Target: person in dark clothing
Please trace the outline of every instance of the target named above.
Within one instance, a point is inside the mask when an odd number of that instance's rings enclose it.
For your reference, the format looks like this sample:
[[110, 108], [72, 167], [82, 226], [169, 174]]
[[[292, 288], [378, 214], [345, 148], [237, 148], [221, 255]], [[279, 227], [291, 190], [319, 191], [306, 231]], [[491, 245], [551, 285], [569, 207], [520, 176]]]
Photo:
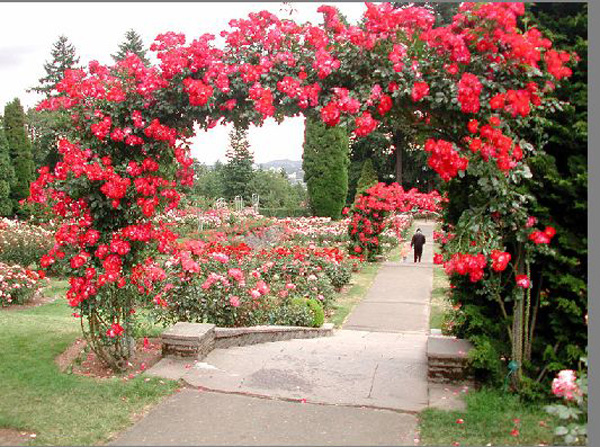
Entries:
[[419, 227], [416, 232], [413, 236], [411, 242], [411, 247], [414, 247], [414, 262], [421, 262], [422, 253], [423, 249], [423, 246], [426, 242], [426, 238], [422, 233]]

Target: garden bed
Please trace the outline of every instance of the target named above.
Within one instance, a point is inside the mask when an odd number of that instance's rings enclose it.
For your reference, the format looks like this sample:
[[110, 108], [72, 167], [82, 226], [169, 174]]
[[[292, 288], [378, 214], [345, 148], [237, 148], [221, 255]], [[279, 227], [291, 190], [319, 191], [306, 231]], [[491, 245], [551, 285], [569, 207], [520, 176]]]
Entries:
[[[78, 338], [75, 342], [68, 347], [63, 353], [56, 357], [55, 362], [58, 366], [61, 372], [83, 376], [99, 378], [103, 379], [115, 377], [115, 372], [98, 358], [96, 354], [88, 349], [85, 340]], [[152, 366], [160, 360], [161, 356], [161, 342], [159, 338], [137, 340], [136, 347], [134, 356], [129, 360], [129, 364], [126, 370], [119, 375], [129, 378], [141, 373]]]

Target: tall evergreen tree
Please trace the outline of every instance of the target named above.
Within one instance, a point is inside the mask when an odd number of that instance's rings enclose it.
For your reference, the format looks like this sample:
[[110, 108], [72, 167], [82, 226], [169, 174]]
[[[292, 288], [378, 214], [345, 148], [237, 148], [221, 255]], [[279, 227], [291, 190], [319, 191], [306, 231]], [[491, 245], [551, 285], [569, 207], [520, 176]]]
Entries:
[[[30, 108], [27, 112], [27, 125], [31, 138], [35, 169], [45, 166], [54, 167], [60, 157], [57, 148], [57, 139], [64, 135], [70, 121], [70, 114], [66, 111], [52, 111], [44, 110], [40, 111]], [[67, 37], [62, 34], [54, 44], [51, 53], [51, 60], [43, 64], [47, 75], [39, 80], [39, 85], [28, 90], [43, 94], [45, 99], [56, 96], [60, 96], [63, 94], [53, 90], [63, 78], [66, 70], [78, 68], [79, 59], [74, 46], [70, 44]]]
[[140, 35], [134, 30], [130, 28], [125, 34], [125, 40], [119, 45], [119, 49], [117, 53], [111, 56], [115, 62], [125, 59], [128, 53], [133, 53], [137, 55], [142, 60], [145, 65], [148, 65], [149, 63], [142, 39]]
[[6, 105], [4, 111], [4, 129], [9, 148], [10, 156], [12, 160], [16, 179], [15, 184], [11, 191], [11, 197], [13, 200], [13, 205], [17, 205], [19, 201], [29, 196], [29, 186], [34, 177], [34, 167], [31, 142], [27, 136], [25, 115], [21, 104], [18, 98], [16, 98]]
[[372, 160], [369, 158], [364, 161], [362, 166], [361, 175], [357, 183], [356, 190], [356, 198], [363, 194], [366, 190], [378, 183], [378, 178], [377, 173], [374, 168]]
[[226, 199], [231, 200], [238, 196], [248, 198], [248, 186], [253, 177], [253, 169], [254, 157], [250, 150], [250, 146], [247, 135], [247, 129], [236, 126], [230, 133], [230, 146], [226, 154], [227, 162], [222, 169], [223, 177], [224, 195]]
[[79, 57], [77, 56], [75, 47], [71, 44], [66, 36], [61, 35], [53, 45], [51, 52], [51, 60], [44, 63], [44, 68], [46, 72], [45, 76], [39, 79], [39, 85], [29, 90], [41, 93], [46, 97], [55, 96], [59, 94], [51, 92], [55, 87], [63, 78], [65, 70], [76, 68], [79, 63]]
[[14, 170], [10, 160], [8, 142], [5, 135], [3, 123], [0, 118], [0, 216], [7, 217], [12, 215], [13, 205], [10, 196], [11, 189], [14, 184], [15, 178]]
[[348, 190], [349, 139], [345, 130], [340, 127], [329, 128], [320, 120], [306, 117], [305, 129], [303, 163], [310, 205], [313, 213], [317, 216], [337, 219], [341, 217], [341, 212], [345, 203]]

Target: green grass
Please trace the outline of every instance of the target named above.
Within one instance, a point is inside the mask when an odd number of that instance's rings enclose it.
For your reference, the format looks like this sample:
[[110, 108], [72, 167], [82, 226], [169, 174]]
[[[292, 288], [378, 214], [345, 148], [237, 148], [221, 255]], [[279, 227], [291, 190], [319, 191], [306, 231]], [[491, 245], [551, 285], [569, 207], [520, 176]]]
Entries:
[[[434, 446], [441, 445], [448, 446], [458, 443], [462, 446], [509, 445], [528, 445], [551, 444], [553, 440], [553, 432], [554, 420], [545, 412], [541, 406], [521, 402], [517, 396], [505, 393], [500, 390], [482, 389], [467, 393], [465, 397], [467, 407], [467, 411], [446, 411], [435, 409], [427, 409], [420, 413], [420, 429], [421, 445]], [[515, 436], [510, 434], [516, 428], [519, 434]], [[461, 419], [465, 422], [459, 425], [457, 419]], [[541, 421], [545, 426], [540, 425]]]
[[64, 296], [69, 287], [68, 280], [64, 279], [57, 279], [51, 278], [49, 281], [49, 285], [45, 287], [44, 292], [45, 296], [51, 297]]
[[[91, 445], [105, 442], [115, 433], [131, 425], [133, 415], [141, 413], [177, 387], [175, 382], [152, 378], [146, 382], [143, 375], [127, 381], [117, 378], [100, 380], [61, 373], [53, 360], [80, 336], [79, 324], [71, 315], [71, 310], [62, 298], [52, 303], [20, 311], [0, 312], [0, 427], [31, 431], [37, 434], [31, 445]], [[61, 293], [66, 285], [60, 282], [51, 283], [49, 293]]]
[[327, 321], [334, 324], [336, 328], [341, 327], [346, 318], [355, 306], [363, 299], [373, 282], [381, 264], [375, 263], [365, 263], [360, 271], [352, 275], [351, 286], [347, 289], [337, 294], [333, 310], [333, 314], [328, 317]]

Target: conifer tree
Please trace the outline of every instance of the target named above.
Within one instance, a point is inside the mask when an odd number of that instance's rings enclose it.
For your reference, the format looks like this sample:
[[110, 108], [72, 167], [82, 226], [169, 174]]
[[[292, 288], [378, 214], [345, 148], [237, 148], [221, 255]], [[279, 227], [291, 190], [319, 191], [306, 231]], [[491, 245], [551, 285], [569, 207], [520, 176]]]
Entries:
[[[57, 139], [64, 134], [71, 118], [67, 111], [52, 111], [46, 110], [40, 111], [30, 108], [27, 112], [27, 125], [31, 135], [34, 164], [36, 169], [47, 165], [52, 169], [60, 157], [57, 148]], [[47, 75], [39, 80], [39, 85], [28, 90], [43, 94], [45, 99], [63, 94], [53, 90], [63, 78], [66, 70], [78, 68], [79, 59], [74, 46], [70, 44], [66, 36], [61, 35], [54, 44], [51, 53], [51, 60], [43, 64]]]
[[372, 160], [369, 158], [364, 161], [362, 168], [361, 175], [358, 181], [357, 186], [355, 199], [361, 195], [368, 189], [378, 183], [378, 178], [377, 173], [374, 168]]
[[13, 164], [16, 180], [10, 195], [13, 201], [13, 206], [17, 207], [19, 201], [29, 196], [29, 186], [34, 177], [34, 166], [32, 152], [32, 146], [27, 133], [25, 115], [21, 104], [18, 98], [16, 98], [6, 105], [4, 111], [4, 118], [3, 122], [5, 134], [8, 144], [10, 156]]
[[303, 167], [310, 205], [313, 213], [317, 216], [337, 219], [341, 217], [341, 212], [345, 203], [348, 189], [349, 139], [345, 130], [340, 127], [328, 128], [321, 120], [306, 118], [303, 159]]
[[226, 199], [231, 200], [237, 196], [248, 197], [248, 186], [253, 177], [253, 169], [254, 157], [250, 150], [250, 146], [247, 135], [247, 129], [240, 127], [234, 127], [229, 136], [230, 140], [230, 146], [226, 154], [227, 162], [222, 168], [223, 176], [224, 195]]
[[64, 72], [68, 69], [76, 69], [79, 62], [79, 57], [77, 56], [75, 47], [71, 44], [66, 36], [61, 35], [53, 45], [51, 52], [52, 59], [44, 64], [44, 68], [46, 72], [45, 76], [39, 79], [39, 85], [30, 89], [30, 91], [34, 91], [38, 93], [42, 93], [46, 98], [52, 96], [58, 96], [58, 92], [54, 93], [52, 91], [55, 87], [64, 77]]
[[11, 187], [13, 186], [15, 179], [14, 169], [10, 161], [8, 141], [5, 136], [4, 128], [2, 120], [0, 120], [0, 216], [7, 217], [12, 215], [13, 205], [10, 197]]
[[142, 60], [145, 65], [148, 65], [149, 63], [141, 36], [134, 30], [130, 28], [125, 34], [125, 40], [119, 45], [119, 49], [117, 53], [111, 56], [115, 62], [125, 59], [128, 53], [133, 53], [137, 55]]

